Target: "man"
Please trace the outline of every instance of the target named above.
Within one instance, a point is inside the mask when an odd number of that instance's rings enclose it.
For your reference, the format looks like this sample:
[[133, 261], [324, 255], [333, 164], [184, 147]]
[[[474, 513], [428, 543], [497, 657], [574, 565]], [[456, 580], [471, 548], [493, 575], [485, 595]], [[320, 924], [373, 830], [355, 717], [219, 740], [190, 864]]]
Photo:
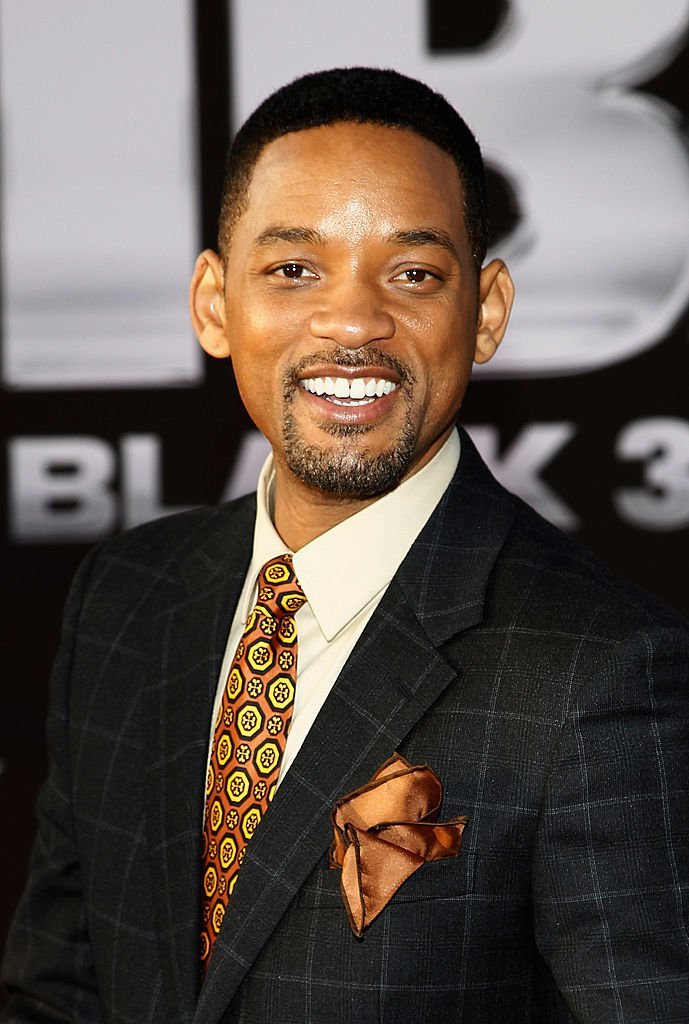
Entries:
[[[465, 434], [454, 428], [473, 362], [491, 359], [505, 331], [514, 291], [506, 266], [485, 258], [486, 218], [480, 153], [471, 132], [440, 96], [394, 72], [352, 68], [306, 76], [270, 97], [240, 131], [230, 154], [217, 253], [200, 255], [191, 286], [192, 322], [207, 353], [231, 359], [244, 403], [273, 448], [255, 497], [147, 525], [92, 552], [75, 579], [53, 685], [50, 777], [40, 800], [40, 827], [30, 880], [10, 938], [4, 974], [12, 993], [5, 1020], [360, 1022], [680, 1021], [689, 1007], [687, 764], [689, 630], [671, 613], [617, 578], [494, 482]], [[249, 679], [250, 630], [263, 623], [262, 654], [288, 666], [271, 637], [298, 644], [296, 699], [275, 730], [290, 737], [273, 759], [277, 789], [256, 783], [257, 752], [243, 741], [260, 717], [261, 668]], [[287, 574], [298, 595], [286, 628], [267, 609], [264, 563]], [[256, 797], [251, 837], [234, 831], [241, 779]], [[405, 766], [428, 765], [443, 786], [441, 825], [420, 798], [435, 785], [428, 771]], [[233, 693], [254, 684], [251, 726]], [[350, 815], [366, 802], [368, 820]], [[401, 863], [407, 880], [389, 881]]]

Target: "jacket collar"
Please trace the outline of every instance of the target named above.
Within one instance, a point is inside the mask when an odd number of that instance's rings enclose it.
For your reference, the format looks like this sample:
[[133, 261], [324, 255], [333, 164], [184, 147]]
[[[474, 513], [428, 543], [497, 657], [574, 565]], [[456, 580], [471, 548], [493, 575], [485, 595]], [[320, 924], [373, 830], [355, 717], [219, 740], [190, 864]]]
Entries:
[[439, 647], [451, 636], [481, 622], [487, 590], [493, 568], [515, 517], [517, 500], [498, 483], [488, 470], [467, 433], [460, 428], [461, 458], [458, 469], [441, 501], [400, 568], [397, 577], [410, 605], [433, 645]]

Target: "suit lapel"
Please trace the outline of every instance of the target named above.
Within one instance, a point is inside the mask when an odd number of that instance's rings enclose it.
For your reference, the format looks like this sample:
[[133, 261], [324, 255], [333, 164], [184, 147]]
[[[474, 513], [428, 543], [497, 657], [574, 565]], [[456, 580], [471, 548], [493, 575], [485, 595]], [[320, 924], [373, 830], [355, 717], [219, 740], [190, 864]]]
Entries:
[[438, 648], [451, 637], [479, 623], [483, 618], [486, 595], [492, 573], [515, 517], [518, 500], [501, 486], [490, 473], [466, 432], [460, 428], [461, 446], [460, 465], [449, 487], [400, 568], [396, 577], [430, 640]]
[[205, 767], [212, 709], [227, 634], [251, 553], [254, 506], [250, 501], [237, 507], [218, 509], [216, 529], [179, 567], [178, 599], [152, 623], [151, 664], [147, 723], [149, 758], [146, 778], [147, 834], [150, 854], [154, 908], [160, 941], [160, 955], [170, 1019], [189, 1020], [193, 1014], [199, 987], [200, 844], [204, 798]]
[[513, 502], [491, 478], [467, 437], [463, 439], [461, 479], [455, 479], [391, 584], [326, 701], [249, 847], [218, 939], [197, 1008], [196, 1021], [212, 1024], [219, 1020], [260, 951], [310, 873], [324, 856], [332, 835], [331, 813], [334, 800], [368, 781], [450, 683], [461, 677], [461, 666], [451, 666], [438, 650], [447, 638], [480, 622], [489, 575], [513, 518]]

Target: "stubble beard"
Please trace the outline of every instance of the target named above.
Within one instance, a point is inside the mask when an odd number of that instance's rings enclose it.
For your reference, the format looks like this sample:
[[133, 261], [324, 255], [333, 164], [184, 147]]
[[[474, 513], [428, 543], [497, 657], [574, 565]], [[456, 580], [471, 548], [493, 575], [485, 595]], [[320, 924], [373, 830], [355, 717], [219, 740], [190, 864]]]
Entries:
[[[400, 379], [399, 396], [405, 407], [402, 425], [394, 442], [384, 451], [373, 454], [365, 447], [365, 435], [375, 429], [374, 425], [323, 423], [320, 429], [342, 443], [331, 449], [307, 443], [300, 434], [291, 409], [300, 374], [310, 367], [301, 364], [291, 370], [284, 382], [284, 412], [282, 428], [284, 456], [289, 470], [306, 485], [324, 493], [344, 498], [364, 499], [378, 497], [394, 489], [399, 484], [412, 463], [416, 447], [417, 433], [412, 416], [412, 392], [414, 381], [411, 371], [399, 361], [379, 351], [369, 350], [364, 354], [346, 350], [334, 359], [340, 365], [364, 369], [370, 366], [386, 366], [395, 370]], [[318, 354], [309, 358], [309, 363], [316, 365], [332, 361], [332, 354]]]

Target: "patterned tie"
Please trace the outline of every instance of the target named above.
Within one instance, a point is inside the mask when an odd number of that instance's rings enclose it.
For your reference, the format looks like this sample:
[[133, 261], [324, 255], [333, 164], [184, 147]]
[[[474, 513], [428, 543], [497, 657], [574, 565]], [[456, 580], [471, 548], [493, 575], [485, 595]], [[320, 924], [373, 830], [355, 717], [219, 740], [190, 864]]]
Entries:
[[230, 669], [216, 722], [207, 779], [202, 861], [203, 890], [201, 948], [202, 972], [206, 970], [248, 843], [274, 795], [292, 713], [295, 691], [297, 659], [297, 632], [294, 615], [306, 600], [292, 566], [292, 555], [286, 554], [266, 563], [259, 575], [257, 603], [249, 616]]

